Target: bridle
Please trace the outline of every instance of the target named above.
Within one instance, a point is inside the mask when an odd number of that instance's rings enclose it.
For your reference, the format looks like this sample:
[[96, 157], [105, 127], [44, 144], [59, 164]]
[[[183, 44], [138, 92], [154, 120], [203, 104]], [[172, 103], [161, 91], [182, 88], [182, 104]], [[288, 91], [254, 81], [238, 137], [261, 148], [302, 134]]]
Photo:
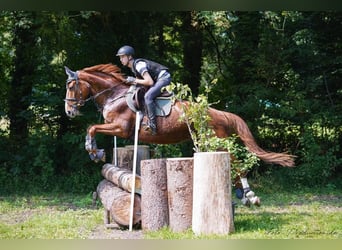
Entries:
[[[82, 99], [82, 91], [80, 87], [78, 73], [78, 71], [77, 71], [72, 75], [73, 76], [69, 75], [67, 80], [66, 81], [66, 88], [67, 90], [71, 88], [68, 87], [70, 82], [75, 81], [75, 93], [78, 92], [80, 97], [79, 99], [75, 97], [73, 98], [65, 98], [64, 101], [67, 102], [74, 102], [74, 104], [67, 104], [70, 106], [75, 109], [77, 109], [80, 107], [86, 105], [84, 104], [90, 100], [93, 100], [96, 104], [95, 99], [98, 97], [108, 91], [111, 91], [117, 87], [117, 86], [112, 87], [101, 91], [92, 96], [92, 95], [86, 99]], [[124, 95], [122, 95], [112, 100], [112, 102], [122, 98], [126, 96]], [[89, 83], [87, 82], [85, 82], [87, 86], [88, 89], [91, 89], [91, 87]]]
[[[67, 80], [66, 81], [66, 89], [69, 90], [69, 83], [73, 81], [75, 81], [75, 93], [78, 92], [79, 92], [80, 99], [76, 98], [76, 94], [74, 98], [65, 98], [64, 101], [67, 102], [75, 102], [72, 105], [68, 104], [69, 105], [73, 108], [77, 108], [85, 105], [85, 103], [93, 98], [93, 96], [91, 96], [88, 98], [84, 100], [82, 98], [82, 91], [79, 85], [78, 71], [77, 70], [73, 76], [69, 76]], [[90, 86], [87, 82], [87, 87], [90, 88]]]

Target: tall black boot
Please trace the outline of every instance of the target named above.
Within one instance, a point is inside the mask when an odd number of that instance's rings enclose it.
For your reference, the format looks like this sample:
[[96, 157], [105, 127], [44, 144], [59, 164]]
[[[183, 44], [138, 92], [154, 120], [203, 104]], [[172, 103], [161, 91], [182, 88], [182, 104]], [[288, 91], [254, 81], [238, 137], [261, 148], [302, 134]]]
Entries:
[[145, 130], [151, 130], [151, 134], [154, 135], [156, 134], [157, 127], [156, 126], [156, 108], [154, 103], [150, 103], [152, 104], [147, 104], [146, 107], [148, 117], [148, 121], [149, 120]]

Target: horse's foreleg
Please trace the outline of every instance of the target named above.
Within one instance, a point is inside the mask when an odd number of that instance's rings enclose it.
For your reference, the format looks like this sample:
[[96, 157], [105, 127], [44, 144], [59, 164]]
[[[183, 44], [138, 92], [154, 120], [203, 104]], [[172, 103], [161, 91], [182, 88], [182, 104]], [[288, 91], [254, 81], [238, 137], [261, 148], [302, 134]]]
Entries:
[[95, 137], [92, 137], [87, 133], [85, 140], [85, 149], [88, 151], [90, 159], [96, 162], [101, 161], [105, 162], [105, 157], [106, 157], [104, 149], [98, 149], [97, 146], [96, 142]]
[[128, 137], [129, 136], [125, 134], [122, 126], [124, 123], [122, 122], [119, 126], [117, 123], [113, 123], [97, 124], [93, 125], [88, 128], [87, 133], [85, 144], [85, 149], [88, 151], [90, 159], [96, 162], [100, 161], [105, 161], [106, 154], [105, 153], [104, 149], [98, 149], [96, 143], [95, 137], [96, 133], [101, 133], [103, 134], [115, 136], [116, 135], [123, 138]]
[[244, 205], [248, 206], [251, 204], [258, 206], [260, 206], [261, 202], [260, 203], [260, 198], [257, 196], [255, 194], [250, 188], [246, 177], [242, 177], [240, 178], [243, 190], [242, 200], [241, 198], [241, 200]]

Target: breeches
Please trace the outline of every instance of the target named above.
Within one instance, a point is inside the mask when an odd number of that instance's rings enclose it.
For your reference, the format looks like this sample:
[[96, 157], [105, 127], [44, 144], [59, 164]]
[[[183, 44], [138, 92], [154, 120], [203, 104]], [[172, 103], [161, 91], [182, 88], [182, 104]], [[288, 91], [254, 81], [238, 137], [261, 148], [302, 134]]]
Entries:
[[164, 77], [162, 77], [157, 80], [153, 86], [151, 86], [145, 94], [144, 99], [145, 97], [145, 104], [148, 105], [152, 103], [156, 97], [160, 95], [161, 93], [161, 89], [166, 86], [170, 84], [171, 80], [171, 78], [170, 74], [168, 74]]

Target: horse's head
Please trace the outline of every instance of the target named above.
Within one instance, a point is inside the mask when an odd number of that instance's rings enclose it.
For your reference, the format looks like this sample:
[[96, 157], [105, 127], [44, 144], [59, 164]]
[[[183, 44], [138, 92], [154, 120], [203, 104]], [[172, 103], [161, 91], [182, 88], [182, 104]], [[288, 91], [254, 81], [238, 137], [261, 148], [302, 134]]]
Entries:
[[72, 118], [80, 114], [79, 108], [84, 105], [87, 99], [90, 94], [90, 87], [88, 83], [83, 81], [79, 79], [77, 70], [76, 72], [75, 72], [71, 70], [67, 67], [65, 67], [65, 71], [68, 76], [68, 78], [66, 82], [66, 96], [64, 100], [65, 100], [65, 109], [66, 115]]

